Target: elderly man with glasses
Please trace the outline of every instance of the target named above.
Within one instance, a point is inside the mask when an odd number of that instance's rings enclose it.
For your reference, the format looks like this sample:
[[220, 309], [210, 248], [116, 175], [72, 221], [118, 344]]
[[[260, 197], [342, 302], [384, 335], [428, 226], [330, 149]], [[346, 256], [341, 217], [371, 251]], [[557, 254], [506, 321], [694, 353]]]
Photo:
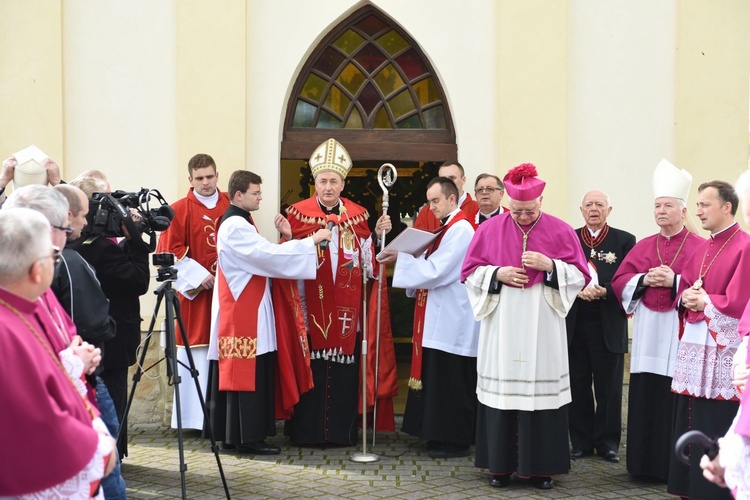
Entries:
[[541, 489], [553, 489], [552, 475], [567, 474], [570, 466], [567, 435], [567, 404], [572, 400], [569, 385], [565, 316], [589, 277], [582, 249], [573, 228], [559, 219], [541, 211], [543, 190], [546, 183], [537, 177], [536, 166], [524, 163], [509, 171], [504, 180], [510, 199], [510, 212], [493, 218], [479, 226], [466, 254], [460, 278], [466, 284], [475, 318], [481, 322], [477, 362], [477, 396], [478, 400], [475, 466], [489, 469], [491, 487], [508, 487], [513, 473], [522, 478], [530, 478], [533, 485]]

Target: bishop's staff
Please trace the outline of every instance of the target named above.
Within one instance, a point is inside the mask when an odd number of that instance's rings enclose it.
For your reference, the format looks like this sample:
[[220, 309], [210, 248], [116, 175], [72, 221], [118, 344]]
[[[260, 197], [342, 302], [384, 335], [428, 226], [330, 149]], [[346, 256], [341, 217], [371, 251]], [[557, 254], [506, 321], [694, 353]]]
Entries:
[[[374, 392], [372, 445], [375, 446], [377, 414], [379, 371], [379, 365], [381, 326], [382, 287], [385, 271], [385, 264], [379, 262], [377, 297], [376, 347], [375, 358], [375, 369]], [[378, 182], [383, 192], [382, 203], [383, 215], [387, 214], [389, 206], [389, 193], [388, 189], [394, 184], [397, 179], [397, 170], [391, 163], [385, 163], [378, 169]], [[380, 243], [380, 247], [379, 251], [383, 251], [385, 246], [386, 232], [383, 228], [381, 236], [379, 235]]]

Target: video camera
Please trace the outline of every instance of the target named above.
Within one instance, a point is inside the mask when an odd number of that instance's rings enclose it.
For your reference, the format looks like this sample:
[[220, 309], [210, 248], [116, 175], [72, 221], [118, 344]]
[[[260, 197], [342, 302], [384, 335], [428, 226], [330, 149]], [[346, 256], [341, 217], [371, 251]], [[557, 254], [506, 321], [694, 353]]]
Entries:
[[[94, 193], [89, 201], [89, 211], [87, 215], [87, 224], [81, 233], [86, 236], [95, 235], [103, 235], [107, 237], [124, 237], [122, 226], [126, 227], [133, 237], [143, 233], [152, 235], [157, 231], [163, 231], [168, 228], [174, 216], [174, 212], [158, 190], [142, 188], [138, 193], [126, 192], [120, 190], [110, 193]], [[131, 208], [140, 216], [140, 220], [134, 219], [130, 212]], [[160, 203], [158, 207], [153, 208], [149, 205], [152, 199]]]

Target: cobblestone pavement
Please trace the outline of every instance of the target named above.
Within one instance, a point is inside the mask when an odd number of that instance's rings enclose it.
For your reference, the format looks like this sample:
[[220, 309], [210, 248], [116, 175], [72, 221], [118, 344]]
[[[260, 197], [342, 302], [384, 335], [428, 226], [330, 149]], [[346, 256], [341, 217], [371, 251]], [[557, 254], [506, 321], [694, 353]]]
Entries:
[[[361, 451], [361, 447], [303, 448], [291, 446], [281, 432], [267, 441], [282, 448], [281, 455], [263, 456], [238, 455], [235, 451], [220, 451], [220, 458], [232, 498], [390, 498], [419, 499], [435, 497], [455, 499], [494, 497], [499, 498], [549, 499], [560, 498], [593, 499], [621, 498], [648, 499], [670, 498], [662, 484], [635, 481], [626, 471], [623, 448], [621, 452], [622, 463], [613, 464], [595, 456], [573, 461], [570, 474], [555, 479], [556, 488], [546, 491], [536, 489], [526, 481], [514, 477], [510, 487], [498, 490], [489, 486], [487, 473], [473, 467], [473, 457], [440, 460], [428, 458], [423, 442], [399, 432], [379, 434], [374, 451], [381, 457], [378, 462], [367, 464], [354, 463], [348, 459], [351, 454]], [[153, 425], [135, 425], [129, 429], [129, 455], [123, 463], [122, 472], [127, 484], [129, 499], [173, 498], [181, 496], [177, 431]], [[187, 498], [225, 498], [215, 457], [210, 448], [210, 441], [201, 439], [195, 431], [187, 431], [184, 440]]]

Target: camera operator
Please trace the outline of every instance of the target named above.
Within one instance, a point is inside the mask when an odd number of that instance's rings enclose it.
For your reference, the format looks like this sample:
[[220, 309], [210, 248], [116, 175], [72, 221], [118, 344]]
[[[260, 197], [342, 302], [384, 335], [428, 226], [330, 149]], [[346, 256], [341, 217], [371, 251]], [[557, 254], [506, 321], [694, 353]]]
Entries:
[[[140, 304], [139, 297], [147, 292], [150, 280], [148, 259], [149, 249], [138, 233], [131, 221], [123, 221], [122, 230], [124, 238], [119, 244], [103, 234], [93, 235], [85, 234], [69, 243], [69, 247], [78, 252], [95, 270], [103, 291], [109, 301], [109, 315], [116, 321], [116, 336], [104, 343], [106, 356], [103, 362], [103, 369], [101, 376], [112, 397], [120, 424], [124, 427], [118, 446], [121, 458], [127, 455], [127, 422], [123, 420], [127, 399], [128, 367], [136, 363], [136, 351], [141, 339], [140, 330]], [[84, 192], [90, 200], [95, 192], [110, 192], [109, 185], [104, 174], [84, 173], [70, 183]]]

